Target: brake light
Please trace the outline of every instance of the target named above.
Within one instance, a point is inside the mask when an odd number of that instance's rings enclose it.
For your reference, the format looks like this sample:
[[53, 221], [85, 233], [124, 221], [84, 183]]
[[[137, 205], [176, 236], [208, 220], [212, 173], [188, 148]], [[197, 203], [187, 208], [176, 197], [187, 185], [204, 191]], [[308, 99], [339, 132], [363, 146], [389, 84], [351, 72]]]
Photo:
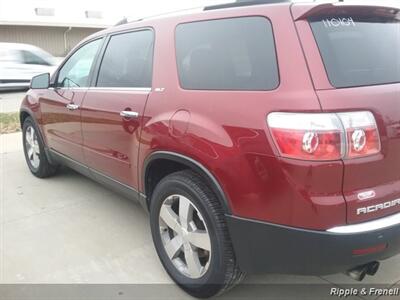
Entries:
[[352, 158], [366, 156], [378, 153], [380, 150], [380, 142], [377, 127], [372, 113], [368, 112], [355, 112], [335, 114], [333, 113], [271, 113], [268, 117], [267, 121], [275, 143], [281, 155], [284, 157], [307, 160], [337, 160], [343, 158]]
[[380, 140], [379, 135], [376, 124], [375, 119], [371, 112], [354, 112], [350, 113], [340, 113], [339, 116], [343, 124], [346, 131], [347, 141], [347, 158], [353, 158], [372, 155], [380, 152]]

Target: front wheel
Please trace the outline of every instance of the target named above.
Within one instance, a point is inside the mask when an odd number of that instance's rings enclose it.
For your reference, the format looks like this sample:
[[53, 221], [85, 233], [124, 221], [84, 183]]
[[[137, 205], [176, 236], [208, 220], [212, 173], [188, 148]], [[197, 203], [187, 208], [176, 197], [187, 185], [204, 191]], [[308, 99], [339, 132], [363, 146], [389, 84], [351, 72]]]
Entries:
[[199, 175], [191, 171], [181, 171], [167, 176], [159, 183], [154, 191], [150, 207], [150, 217], [153, 240], [158, 254], [164, 267], [173, 280], [183, 289], [194, 297], [205, 298], [217, 295], [227, 290], [243, 278], [243, 274], [237, 266], [227, 228], [223, 211], [218, 200]]
[[31, 117], [27, 117], [24, 121], [23, 126], [23, 145], [26, 161], [30, 170], [35, 177], [43, 178], [51, 176], [55, 174], [57, 170], [57, 166], [50, 163], [47, 158], [44, 148], [44, 144], [37, 127]]

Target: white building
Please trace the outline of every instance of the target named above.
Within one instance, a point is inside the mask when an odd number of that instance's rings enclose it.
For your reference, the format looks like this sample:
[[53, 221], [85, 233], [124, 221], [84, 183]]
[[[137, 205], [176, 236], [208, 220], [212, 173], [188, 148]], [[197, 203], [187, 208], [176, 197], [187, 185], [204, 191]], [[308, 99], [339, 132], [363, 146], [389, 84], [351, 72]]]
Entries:
[[33, 44], [47, 51], [56, 56], [63, 56], [83, 38], [97, 31], [112, 25], [119, 19], [114, 16], [109, 16], [95, 1], [81, 1], [73, 0], [65, 1], [43, 0], [0, 0], [0, 42], [11, 42]]
[[97, 31], [115, 24], [124, 18], [135, 19], [188, 8], [201, 7], [208, 5], [236, 1], [234, 0], [0, 0], [0, 42], [26, 43], [35, 45], [47, 51], [56, 56], [63, 56], [83, 38]]

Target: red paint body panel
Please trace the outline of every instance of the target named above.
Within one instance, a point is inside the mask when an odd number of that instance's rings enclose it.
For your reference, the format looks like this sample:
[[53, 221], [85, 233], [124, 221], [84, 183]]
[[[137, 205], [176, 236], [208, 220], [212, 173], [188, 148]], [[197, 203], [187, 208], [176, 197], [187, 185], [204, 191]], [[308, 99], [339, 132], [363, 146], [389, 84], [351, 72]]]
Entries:
[[[204, 165], [217, 178], [229, 200], [232, 213], [238, 216], [305, 228], [324, 229], [340, 224], [345, 224], [346, 205], [341, 192], [343, 166], [341, 161], [332, 163], [306, 163], [295, 161], [285, 161], [276, 157], [276, 151], [267, 128], [266, 118], [269, 113], [275, 111], [320, 111], [320, 105], [315, 93], [288, 6], [270, 6], [264, 11], [258, 7], [251, 7], [222, 11], [213, 11], [206, 14], [192, 15], [181, 19], [154, 25], [157, 34], [155, 52], [153, 88], [163, 87], [167, 89], [162, 93], [151, 92], [145, 112], [146, 121], [141, 138], [148, 142], [141, 146], [139, 157], [139, 171], [143, 173], [143, 162], [153, 151], [164, 150], [176, 152], [190, 157]], [[174, 47], [166, 47], [171, 41], [175, 28], [179, 23], [200, 20], [243, 16], [262, 15], [270, 19], [273, 25], [280, 73], [280, 85], [276, 90], [267, 92], [193, 91], [180, 89], [176, 67]], [[191, 113], [190, 124], [184, 137], [176, 138], [169, 133], [169, 119], [177, 109], [185, 109]]]
[[83, 150], [86, 164], [90, 167], [125, 184], [131, 185], [135, 188], [138, 188], [137, 169], [137, 154], [139, 150], [139, 139], [142, 122], [142, 118], [132, 119], [125, 119], [120, 116], [120, 111], [131, 111], [138, 112], [142, 117], [149, 92], [142, 92], [125, 90], [119, 91], [112, 89], [89, 89], [86, 95], [85, 100], [82, 106], [82, 128], [84, 144]]
[[[152, 92], [90, 89], [65, 93], [59, 90], [30, 91], [22, 106], [32, 111], [40, 124], [48, 146], [98, 171], [145, 193], [143, 178], [145, 160], [156, 151], [169, 151], [184, 155], [198, 162], [211, 172], [221, 186], [234, 216], [302, 228], [322, 230], [348, 223], [356, 223], [394, 213], [395, 209], [379, 212], [372, 216], [356, 217], [355, 210], [363, 204], [357, 199], [357, 193], [370, 189], [377, 191], [377, 198], [367, 202], [372, 204], [400, 197], [400, 157], [400, 109], [398, 105], [400, 85], [376, 86], [335, 90], [330, 83], [309, 24], [300, 17], [319, 4], [303, 5], [280, 4], [276, 5], [261, 5], [171, 16], [131, 23], [102, 31], [86, 39], [104, 36], [112, 32], [152, 26], [155, 34]], [[174, 40], [176, 26], [181, 23], [244, 16], [262, 16], [268, 18], [273, 26], [280, 77], [280, 87], [271, 91], [204, 91], [184, 90], [179, 86]], [[285, 159], [279, 157], [267, 127], [266, 116], [272, 112], [332, 112], [370, 110], [376, 118], [382, 144], [381, 154], [362, 159], [315, 162]], [[128, 121], [118, 115], [123, 109], [139, 112], [140, 118]], [[80, 111], [70, 112], [64, 106], [72, 100], [81, 106]], [[39, 100], [41, 113], [38, 109]]]
[[[357, 215], [357, 209], [361, 207], [376, 205], [390, 200], [394, 200], [400, 198], [400, 107], [398, 104], [400, 97], [400, 84], [323, 91], [318, 92], [319, 97], [324, 110], [328, 111], [361, 110], [366, 110], [370, 111], [374, 114], [378, 127], [381, 139], [381, 153], [370, 157], [350, 160], [344, 160], [345, 170], [343, 184], [343, 192], [348, 204], [348, 208], [347, 219], [348, 223], [357, 223], [395, 213], [400, 211], [400, 207], [395, 207], [368, 214]], [[369, 200], [359, 200], [357, 197], [358, 193], [367, 191], [374, 190], [377, 196]]]
[[43, 131], [49, 147], [81, 163], [84, 163], [82, 144], [83, 143], [80, 118], [81, 110], [71, 111], [66, 108], [66, 105], [72, 103], [81, 106], [87, 89], [49, 89], [40, 99], [40, 108], [42, 112], [42, 117]]
[[[309, 24], [307, 20], [300, 20], [295, 23], [299, 31], [299, 36], [305, 50], [305, 54], [310, 67], [310, 71], [323, 112], [363, 111], [371, 111], [377, 123], [381, 141], [381, 153], [370, 157], [355, 159], [344, 160], [343, 194], [347, 203], [347, 224], [358, 223], [386, 216], [400, 211], [400, 207], [395, 207], [378, 211], [373, 213], [357, 215], [357, 210], [362, 207], [366, 207], [379, 204], [400, 198], [400, 106], [398, 105], [400, 97], [400, 84], [392, 84], [350, 88], [334, 89], [329, 81], [321, 55]], [[295, 18], [305, 14], [333, 13], [337, 10], [361, 13], [379, 13], [379, 9], [367, 7], [361, 9], [355, 6], [334, 6], [328, 3], [310, 11], [310, 5], [296, 5], [292, 7], [293, 14]], [[358, 200], [358, 193], [374, 190], [377, 196], [368, 200]]]

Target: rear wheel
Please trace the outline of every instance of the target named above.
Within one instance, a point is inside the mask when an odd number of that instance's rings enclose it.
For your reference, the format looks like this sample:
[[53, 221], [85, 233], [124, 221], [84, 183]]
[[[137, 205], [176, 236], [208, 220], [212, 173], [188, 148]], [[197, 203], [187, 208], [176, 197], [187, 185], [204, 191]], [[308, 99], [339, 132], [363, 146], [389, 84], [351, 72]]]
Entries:
[[223, 292], [241, 280], [243, 276], [236, 263], [223, 212], [220, 203], [199, 175], [190, 171], [181, 171], [167, 176], [157, 185], [151, 200], [150, 217], [153, 240], [158, 254], [164, 267], [173, 280], [187, 292], [193, 296], [203, 298], [210, 297]]
[[44, 144], [37, 127], [30, 116], [24, 120], [23, 127], [23, 145], [26, 161], [31, 172], [37, 177], [42, 178], [48, 177], [54, 175], [57, 170], [57, 166], [50, 163], [47, 158], [44, 148]]

